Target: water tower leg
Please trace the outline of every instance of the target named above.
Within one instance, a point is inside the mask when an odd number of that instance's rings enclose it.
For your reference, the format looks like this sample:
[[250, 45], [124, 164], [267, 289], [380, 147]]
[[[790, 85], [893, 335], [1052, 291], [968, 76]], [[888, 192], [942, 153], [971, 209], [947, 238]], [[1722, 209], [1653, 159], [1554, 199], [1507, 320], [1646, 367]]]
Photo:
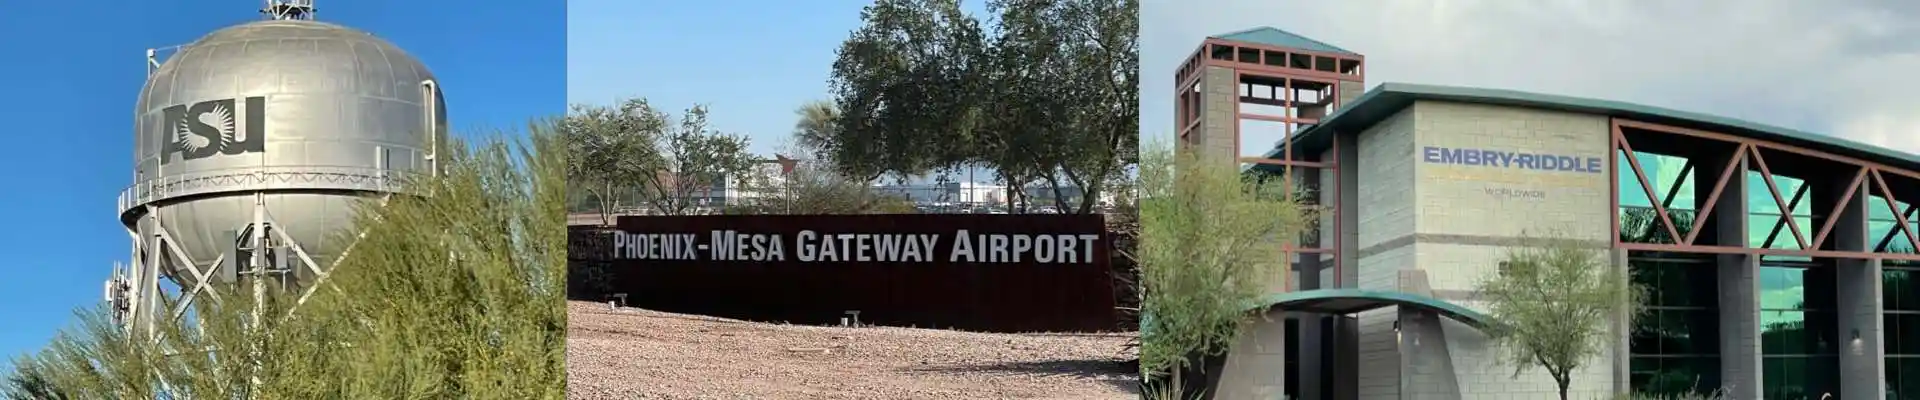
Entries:
[[[303, 268], [315, 274], [317, 278], [327, 270], [321, 268], [319, 264], [312, 258], [310, 254], [304, 251], [304, 247], [282, 229], [271, 229], [272, 238], [284, 244], [285, 248], [292, 253], [301, 265], [294, 269]], [[265, 220], [268, 226], [281, 226], [269, 216]], [[281, 271], [281, 274], [296, 274], [295, 270]], [[364, 237], [364, 232], [360, 236]]]
[[[265, 242], [265, 234], [269, 227], [266, 223], [264, 193], [255, 192], [254, 197], [253, 228], [250, 233], [251, 256], [249, 260], [254, 301], [247, 329], [256, 333], [263, 328], [262, 320], [264, 308], [266, 289], [264, 280], [267, 276], [266, 252], [270, 250]], [[250, 394], [263, 383], [259, 376], [261, 365], [259, 361], [260, 349], [257, 342], [249, 350], [255, 360], [250, 374], [248, 391]]]
[[[197, 267], [188, 264], [189, 273], [195, 274], [197, 283], [191, 288], [182, 288], [181, 297], [172, 313], [170, 319], [179, 320], [200, 295], [205, 295], [217, 304], [220, 300], [218, 293], [212, 290], [212, 278], [224, 262], [226, 255], [223, 254], [217, 257], [203, 272]], [[175, 262], [188, 263], [184, 259], [180, 259]]]
[[[298, 243], [291, 240], [287, 240], [292, 246], [294, 251], [300, 256], [303, 263], [316, 272], [315, 280], [302, 289], [302, 293], [295, 302], [296, 306], [304, 303], [310, 296], [318, 291], [321, 287], [326, 285], [327, 279], [333, 270], [351, 255], [355, 246], [367, 237], [368, 229], [362, 226], [352, 242], [351, 242], [333, 259], [328, 268], [321, 269], [300, 247]], [[391, 198], [391, 194], [382, 196], [378, 205], [384, 207]], [[328, 288], [338, 291], [338, 289], [328, 286]]]
[[[140, 311], [137, 316], [139, 324], [135, 336], [151, 339], [155, 337], [159, 300], [162, 293], [159, 289], [158, 280], [164, 260], [163, 244], [165, 240], [163, 236], [152, 235], [142, 237], [142, 241], [147, 247], [143, 253], [146, 260], [138, 284], [141, 297], [139, 304]], [[154, 217], [154, 226], [158, 226], [158, 217]]]
[[264, 197], [264, 193], [254, 193], [255, 203], [253, 209], [252, 228], [248, 241], [251, 248], [249, 260], [245, 260], [248, 266], [254, 300], [251, 324], [257, 325], [264, 306], [266, 290], [264, 281], [267, 275], [267, 264], [266, 259], [268, 248], [265, 242], [266, 231], [271, 228], [266, 224]]
[[[175, 309], [167, 321], [171, 322], [182, 317], [187, 309], [199, 296], [205, 295], [218, 304], [220, 300], [218, 292], [212, 289], [212, 282], [219, 265], [223, 263], [225, 255], [218, 256], [204, 271], [199, 265], [192, 262], [192, 257], [182, 248], [171, 234], [168, 226], [162, 221], [157, 220], [153, 225], [157, 236], [154, 254], [170, 254], [173, 262], [195, 278], [196, 284], [192, 289], [182, 288], [181, 298]], [[152, 283], [156, 294], [158, 289], [157, 274]], [[160, 263], [156, 262], [156, 268]]]
[[149, 238], [130, 230], [134, 249], [130, 274], [127, 284], [127, 314], [124, 320], [126, 330], [130, 337], [150, 336], [154, 330], [151, 315], [158, 302], [158, 289], [157, 281], [159, 256], [157, 250], [158, 237]]

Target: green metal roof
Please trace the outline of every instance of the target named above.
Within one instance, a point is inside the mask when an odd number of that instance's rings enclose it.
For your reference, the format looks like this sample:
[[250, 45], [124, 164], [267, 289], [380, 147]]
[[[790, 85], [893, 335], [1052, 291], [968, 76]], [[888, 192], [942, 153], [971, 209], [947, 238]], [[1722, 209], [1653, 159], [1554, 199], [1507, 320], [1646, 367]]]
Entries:
[[[1336, 289], [1317, 289], [1271, 294], [1264, 296], [1246, 308], [1250, 311], [1258, 311], [1276, 308], [1283, 310], [1337, 314], [1349, 314], [1391, 306], [1411, 306], [1435, 312], [1479, 329], [1484, 329], [1495, 322], [1492, 317], [1453, 303], [1435, 298], [1404, 292], [1340, 288]], [[1142, 315], [1142, 327], [1151, 327], [1152, 315]], [[1146, 329], [1142, 329], [1143, 337], [1151, 333]]]
[[[1382, 83], [1315, 125], [1305, 128], [1292, 137], [1296, 158], [1309, 154], [1317, 154], [1328, 148], [1335, 134], [1356, 134], [1392, 116], [1419, 100], [1460, 102], [1552, 110], [1601, 115], [1703, 130], [1772, 141], [1880, 163], [1905, 169], [1920, 171], [1920, 156], [1886, 148], [1852, 141], [1836, 137], [1731, 118], [1616, 101], [1494, 89], [1397, 83]], [[1275, 148], [1267, 153], [1268, 158], [1280, 158], [1282, 153], [1277, 142]], [[1270, 165], [1260, 164], [1261, 169], [1278, 169]]]
[[1268, 45], [1306, 50], [1354, 55], [1358, 54], [1312, 39], [1272, 27], [1259, 27], [1250, 29], [1212, 36], [1212, 38]]
[[1339, 289], [1320, 289], [1271, 294], [1263, 297], [1254, 309], [1276, 308], [1284, 310], [1344, 314], [1349, 314], [1391, 306], [1409, 306], [1436, 312], [1455, 320], [1479, 328], [1490, 326], [1494, 321], [1492, 317], [1453, 303], [1431, 297], [1405, 292], [1343, 288]]

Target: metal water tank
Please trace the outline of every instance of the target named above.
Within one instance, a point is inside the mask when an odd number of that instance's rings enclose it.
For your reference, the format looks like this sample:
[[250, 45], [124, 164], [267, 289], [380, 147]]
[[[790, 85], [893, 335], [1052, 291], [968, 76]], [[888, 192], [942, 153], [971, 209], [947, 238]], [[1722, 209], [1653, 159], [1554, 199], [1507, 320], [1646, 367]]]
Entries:
[[175, 242], [135, 256], [162, 260], [158, 269], [185, 288], [202, 281], [175, 259], [186, 259], [202, 271], [223, 263], [208, 279], [217, 284], [234, 281], [238, 248], [256, 219], [256, 207], [274, 229], [292, 240], [273, 239], [274, 264], [292, 269], [294, 282], [310, 282], [315, 274], [298, 260], [303, 253], [324, 270], [348, 243], [356, 200], [402, 190], [393, 178], [437, 169], [436, 151], [446, 143], [445, 106], [436, 80], [422, 63], [387, 41], [348, 27], [303, 19], [275, 19], [248, 23], [218, 30], [180, 49], [151, 73], [136, 106], [135, 184], [120, 195], [120, 220], [137, 236], [136, 253], [164, 235]]

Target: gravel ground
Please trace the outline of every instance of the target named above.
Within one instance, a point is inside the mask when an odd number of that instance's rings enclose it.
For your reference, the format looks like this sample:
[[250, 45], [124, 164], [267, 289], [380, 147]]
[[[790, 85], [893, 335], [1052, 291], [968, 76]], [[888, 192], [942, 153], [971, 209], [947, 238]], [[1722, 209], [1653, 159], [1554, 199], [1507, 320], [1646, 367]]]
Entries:
[[569, 303], [568, 365], [569, 399], [1138, 399], [1137, 374], [1121, 363], [1137, 355], [1123, 349], [1131, 335], [1111, 334], [998, 334], [883, 327], [850, 328], [770, 324], [635, 309], [611, 310], [605, 303], [575, 302]]

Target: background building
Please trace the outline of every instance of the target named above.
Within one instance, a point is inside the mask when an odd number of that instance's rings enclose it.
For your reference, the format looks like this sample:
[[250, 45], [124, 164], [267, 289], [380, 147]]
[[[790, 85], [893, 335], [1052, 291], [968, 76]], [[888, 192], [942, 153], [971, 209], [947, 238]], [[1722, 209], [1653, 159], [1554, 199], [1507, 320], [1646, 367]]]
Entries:
[[1228, 354], [1216, 394], [1226, 399], [1287, 394], [1296, 399], [1456, 399], [1553, 397], [1554, 383], [1537, 367], [1514, 378], [1512, 366], [1498, 365], [1479, 324], [1487, 322], [1472, 289], [1498, 272], [1500, 259], [1523, 237], [1546, 238], [1605, 250], [1608, 262], [1651, 290], [1648, 315], [1621, 329], [1615, 345], [1574, 374], [1574, 398], [1605, 398], [1624, 393], [1728, 390], [1737, 399], [1898, 398], [1920, 397], [1920, 283], [1911, 278], [1920, 265], [1913, 201], [1920, 190], [1920, 157], [1816, 134], [1727, 118], [1619, 102], [1502, 90], [1387, 83], [1364, 92], [1364, 56], [1269, 27], [1209, 37], [1179, 71], [1177, 126], [1183, 148], [1237, 161], [1253, 171], [1285, 177], [1303, 189], [1310, 202], [1329, 206], [1318, 231], [1291, 246], [1292, 274], [1273, 280], [1275, 322], [1264, 323]]

